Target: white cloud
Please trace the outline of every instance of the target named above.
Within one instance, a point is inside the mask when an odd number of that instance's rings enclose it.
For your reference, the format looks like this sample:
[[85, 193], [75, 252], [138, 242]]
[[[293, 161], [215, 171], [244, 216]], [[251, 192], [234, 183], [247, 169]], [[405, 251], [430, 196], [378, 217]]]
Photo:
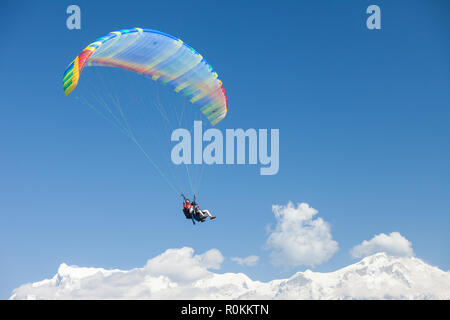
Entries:
[[385, 252], [391, 255], [396, 256], [404, 256], [409, 257], [414, 255], [411, 242], [409, 241], [398, 232], [393, 232], [388, 235], [383, 233], [376, 235], [371, 239], [369, 241], [365, 240], [360, 244], [356, 246], [351, 249], [351, 255], [355, 258], [359, 258], [363, 257], [379, 252]]
[[291, 201], [287, 206], [278, 205], [274, 205], [272, 209], [274, 213], [277, 223], [275, 229], [270, 231], [270, 234], [266, 243], [268, 247], [272, 249], [271, 256], [271, 262], [275, 265], [288, 265], [292, 266], [305, 265], [313, 266], [329, 260], [338, 249], [338, 243], [332, 239], [329, 224], [322, 219], [314, 216], [319, 212], [305, 203], [299, 203], [296, 208]]
[[208, 269], [219, 269], [224, 259], [220, 251], [216, 249], [212, 249], [200, 255], [194, 255], [194, 249], [188, 247], [184, 247], [180, 249], [168, 249], [162, 254], [148, 261], [145, 268], [148, 273], [153, 276], [165, 276], [174, 281], [179, 282], [187, 282], [199, 279], [209, 273]]
[[[414, 257], [395, 257], [380, 253], [365, 258], [359, 262], [336, 271], [328, 273], [317, 273], [309, 270], [295, 273], [291, 278], [279, 279], [267, 282], [253, 281], [243, 273], [226, 273], [220, 274], [209, 270], [210, 267], [218, 267], [223, 258], [219, 251], [214, 249], [196, 256], [192, 248], [168, 249], [157, 257], [149, 260], [145, 267], [128, 270], [108, 270], [100, 268], [86, 268], [62, 264], [53, 278], [23, 285], [13, 291], [12, 299], [186, 299], [193, 300], [216, 299], [428, 299], [450, 299], [450, 274], [427, 264]], [[186, 268], [194, 268], [194, 272], [187, 272]], [[174, 271], [178, 266], [178, 272]]]
[[250, 255], [250, 256], [244, 258], [236, 257], [232, 257], [231, 260], [236, 262], [241, 265], [246, 266], [253, 266], [257, 264], [259, 260], [259, 257], [254, 255]]

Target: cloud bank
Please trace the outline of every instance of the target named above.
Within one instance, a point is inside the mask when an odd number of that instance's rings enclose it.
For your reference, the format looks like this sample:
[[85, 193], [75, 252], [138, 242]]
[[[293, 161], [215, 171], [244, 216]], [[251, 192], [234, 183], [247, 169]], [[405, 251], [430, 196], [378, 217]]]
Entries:
[[367, 257], [357, 263], [330, 273], [317, 273], [309, 270], [295, 273], [292, 277], [265, 282], [255, 281], [241, 273], [217, 273], [210, 270], [219, 268], [224, 256], [215, 248], [202, 254], [195, 254], [192, 248], [185, 247], [177, 249], [170, 249], [148, 261], [144, 267], [128, 270], [93, 268], [87, 268], [62, 264], [53, 278], [23, 285], [13, 291], [11, 299], [187, 299], [191, 300], [208, 299], [450, 299], [450, 274], [439, 269], [428, 265], [416, 257], [395, 257], [382, 253]]
[[401, 256], [410, 257], [414, 255], [411, 242], [409, 241], [398, 232], [393, 232], [388, 235], [383, 233], [376, 235], [370, 240], [365, 240], [360, 244], [352, 248], [350, 252], [354, 258], [359, 258], [363, 257], [379, 252], [385, 252], [391, 255], [396, 256]]
[[296, 206], [290, 201], [287, 206], [275, 205], [272, 208], [274, 214], [277, 222], [274, 230], [271, 230], [266, 243], [267, 247], [271, 249], [271, 262], [275, 265], [285, 265], [292, 266], [307, 265], [312, 266], [317, 265], [330, 259], [338, 249], [338, 243], [332, 239], [329, 224], [321, 218], [315, 217], [318, 211], [311, 207], [306, 203], [300, 203]]

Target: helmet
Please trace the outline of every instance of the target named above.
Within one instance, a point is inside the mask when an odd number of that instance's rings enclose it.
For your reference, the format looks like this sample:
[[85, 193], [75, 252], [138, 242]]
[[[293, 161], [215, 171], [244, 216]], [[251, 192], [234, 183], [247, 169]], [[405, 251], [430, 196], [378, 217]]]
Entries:
[[186, 199], [186, 203], [190, 203], [190, 200], [188, 199]]

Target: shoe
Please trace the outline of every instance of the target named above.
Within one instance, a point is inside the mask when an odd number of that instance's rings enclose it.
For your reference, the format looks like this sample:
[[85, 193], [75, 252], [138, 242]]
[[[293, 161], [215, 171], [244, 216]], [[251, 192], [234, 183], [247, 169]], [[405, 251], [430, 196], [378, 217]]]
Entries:
[[210, 220], [212, 220], [216, 218], [216, 216], [212, 216], [211, 218], [210, 216]]

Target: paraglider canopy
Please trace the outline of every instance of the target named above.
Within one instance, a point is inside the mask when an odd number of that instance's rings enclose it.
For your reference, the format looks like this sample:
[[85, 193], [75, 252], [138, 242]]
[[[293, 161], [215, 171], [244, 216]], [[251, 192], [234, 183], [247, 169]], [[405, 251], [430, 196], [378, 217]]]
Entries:
[[85, 66], [106, 66], [126, 69], [150, 77], [155, 81], [159, 81], [164, 84], [169, 84], [177, 92], [188, 98], [190, 102], [196, 104], [212, 125], [218, 124], [227, 114], [227, 97], [222, 83], [217, 74], [202, 56], [180, 39], [156, 30], [137, 28], [132, 28], [112, 32], [98, 39], [86, 47], [72, 62], [65, 71], [63, 79], [64, 92], [67, 96], [76, 88], [81, 72]]

